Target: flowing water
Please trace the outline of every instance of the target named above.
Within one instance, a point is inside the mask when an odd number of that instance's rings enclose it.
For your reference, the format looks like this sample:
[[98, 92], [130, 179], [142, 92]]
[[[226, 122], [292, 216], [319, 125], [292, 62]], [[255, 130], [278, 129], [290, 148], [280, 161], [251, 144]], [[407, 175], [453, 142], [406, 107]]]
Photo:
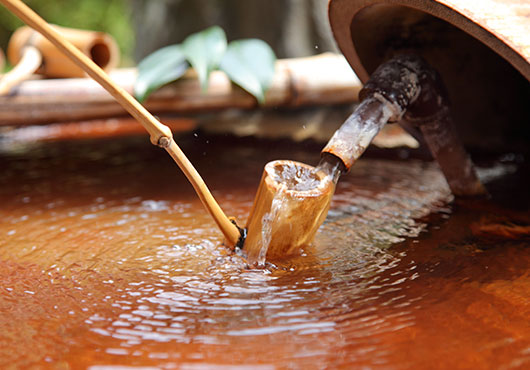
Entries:
[[336, 185], [342, 173], [342, 167], [341, 161], [337, 158], [330, 156], [325, 155], [319, 162], [316, 167], [316, 171], [322, 171], [326, 176], [326, 181], [331, 181]]
[[[312, 245], [300, 255], [261, 269], [248, 268], [245, 259], [222, 246], [222, 236], [202, 207], [193, 190], [165, 152], [153, 147], [145, 137], [53, 142], [3, 142], [0, 157], [0, 368], [122, 369], [127, 368], [308, 368], [527, 368], [530, 364], [530, 253], [528, 237], [510, 238], [494, 230], [528, 226], [528, 167], [524, 159], [512, 153], [499, 157], [481, 169], [493, 199], [454, 203], [436, 166], [419, 160], [362, 159], [338, 183], [328, 217]], [[286, 158], [316, 164], [320, 146], [197, 135], [177, 139], [228, 214], [244, 221], [248, 215], [263, 167], [271, 159]]]
[[276, 183], [284, 185], [283, 190], [291, 190], [300, 192], [309, 191], [321, 186], [322, 180], [309, 168], [298, 166], [294, 163], [285, 163], [284, 165], [278, 166], [274, 166], [268, 173], [269, 177], [275, 181]]

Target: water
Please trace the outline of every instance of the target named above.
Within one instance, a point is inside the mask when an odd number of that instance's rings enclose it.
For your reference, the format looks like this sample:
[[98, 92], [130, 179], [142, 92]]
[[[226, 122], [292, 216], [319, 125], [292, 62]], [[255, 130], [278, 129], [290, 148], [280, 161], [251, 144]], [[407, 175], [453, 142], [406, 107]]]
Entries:
[[315, 169], [322, 172], [326, 175], [326, 181], [330, 181], [336, 185], [343, 171], [343, 165], [341, 161], [337, 158], [333, 156], [328, 155], [324, 155], [319, 162]]
[[[142, 138], [114, 138], [107, 140], [46, 143], [18, 143], [0, 152], [0, 368], [77, 368], [150, 367], [167, 368], [357, 368], [443, 368], [526, 368], [530, 363], [530, 256], [528, 239], [508, 239], [488, 234], [488, 225], [515, 223], [528, 226], [528, 165], [522, 160], [502, 158], [484, 166], [493, 200], [453, 203], [445, 182], [436, 165], [410, 159], [406, 161], [362, 158], [338, 184], [328, 217], [312, 245], [301, 254], [261, 269], [249, 268], [245, 260], [223, 246], [220, 233], [171, 159]], [[319, 146], [214, 137], [199, 139], [189, 136], [178, 139], [227, 213], [243, 220], [249, 213], [262, 170], [268, 161], [281, 157], [316, 164]]]
[[[278, 190], [274, 195], [271, 204], [270, 211], [263, 215], [261, 225], [261, 239], [257, 247], [259, 249], [256, 264], [259, 267], [263, 267], [266, 265], [267, 255], [276, 223], [280, 222], [279, 217], [289, 211], [287, 198], [285, 192], [288, 187], [285, 182], [282, 182], [282, 178], [275, 178], [275, 181], [280, 184]], [[248, 252], [250, 247], [249, 243], [246, 244], [245, 252], [249, 258]], [[291, 190], [297, 190], [298, 184], [294, 183], [292, 187], [289, 188]], [[302, 189], [309, 190], [313, 187], [302, 186]], [[289, 177], [289, 179], [293, 179], [293, 177]]]
[[283, 190], [300, 191], [298, 192], [309, 191], [318, 188], [322, 182], [321, 178], [317, 176], [316, 172], [306, 167], [299, 166], [294, 163], [284, 162], [286, 164], [275, 166], [268, 171], [268, 176], [276, 182], [276, 183], [284, 185]]

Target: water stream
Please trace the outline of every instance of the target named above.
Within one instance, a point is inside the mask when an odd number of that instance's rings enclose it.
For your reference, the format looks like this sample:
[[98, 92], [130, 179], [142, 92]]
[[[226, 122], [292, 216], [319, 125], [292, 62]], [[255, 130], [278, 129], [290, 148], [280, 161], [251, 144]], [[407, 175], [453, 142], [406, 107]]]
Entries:
[[[256, 264], [258, 267], [262, 267], [266, 266], [267, 254], [271, 241], [273, 229], [278, 221], [280, 216], [289, 210], [285, 208], [288, 206], [287, 200], [284, 193], [287, 187], [280, 182], [284, 186], [280, 186], [278, 190], [274, 195], [271, 204], [270, 211], [263, 215], [261, 234], [261, 241], [259, 247], [259, 252]], [[246, 249], [248, 250], [248, 245]]]

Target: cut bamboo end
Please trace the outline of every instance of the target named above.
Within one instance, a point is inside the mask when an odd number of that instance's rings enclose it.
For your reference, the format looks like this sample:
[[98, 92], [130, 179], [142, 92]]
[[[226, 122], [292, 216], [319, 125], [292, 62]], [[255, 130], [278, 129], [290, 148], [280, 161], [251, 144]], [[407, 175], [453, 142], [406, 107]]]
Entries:
[[[49, 77], [63, 78], [64, 77], [82, 77], [86, 76], [86, 72], [67, 57], [48, 40], [30, 27], [25, 26], [16, 30], [9, 41], [7, 52], [7, 57], [11, 64], [16, 65], [21, 61], [24, 49], [28, 46], [32, 46], [39, 50], [42, 55], [42, 62], [38, 67], [37, 72]], [[97, 65], [104, 70], [108, 71], [116, 67], [119, 62], [119, 50], [116, 41], [108, 34], [101, 32], [68, 28], [52, 25], [52, 26], [61, 36], [72, 44]]]
[[28, 45], [21, 50], [21, 57], [17, 65], [0, 79], [0, 95], [5, 95], [9, 93], [13, 87], [17, 86], [22, 81], [26, 80], [38, 70], [42, 63], [42, 55], [36, 47]]
[[313, 240], [318, 229], [325, 219], [328, 212], [335, 185], [322, 171], [315, 171], [314, 167], [299, 162], [284, 160], [269, 162], [265, 167], [262, 177], [247, 224], [247, 236], [243, 249], [247, 255], [248, 261], [252, 264], [262, 264], [267, 260], [278, 260], [287, 256], [295, 254], [303, 247], [309, 245]]

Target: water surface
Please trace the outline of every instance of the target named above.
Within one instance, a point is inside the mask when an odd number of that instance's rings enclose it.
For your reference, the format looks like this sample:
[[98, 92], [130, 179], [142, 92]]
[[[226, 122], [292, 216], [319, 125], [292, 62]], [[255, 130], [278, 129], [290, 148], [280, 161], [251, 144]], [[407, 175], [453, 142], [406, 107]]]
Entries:
[[[222, 245], [222, 237], [179, 170], [165, 152], [150, 145], [146, 137], [33, 143], [3, 143], [0, 159], [0, 367], [107, 368], [117, 366], [196, 369], [229, 366], [256, 368], [319, 368], [354, 367], [404, 369], [413, 368], [523, 368], [530, 366], [530, 254], [528, 238], [506, 239], [484, 231], [483, 225], [526, 223], [528, 172], [516, 171], [525, 164], [507, 155], [482, 170], [489, 181], [494, 200], [454, 203], [436, 165], [415, 160], [396, 161], [362, 158], [348, 175], [341, 177], [329, 214], [314, 243], [296, 257], [262, 269], [249, 269], [243, 256], [237, 255]], [[318, 149], [300, 144], [203, 136], [180, 137], [178, 142], [196, 165], [225, 211], [245, 223], [264, 165], [272, 159], [292, 159], [311, 164], [318, 164]]]

